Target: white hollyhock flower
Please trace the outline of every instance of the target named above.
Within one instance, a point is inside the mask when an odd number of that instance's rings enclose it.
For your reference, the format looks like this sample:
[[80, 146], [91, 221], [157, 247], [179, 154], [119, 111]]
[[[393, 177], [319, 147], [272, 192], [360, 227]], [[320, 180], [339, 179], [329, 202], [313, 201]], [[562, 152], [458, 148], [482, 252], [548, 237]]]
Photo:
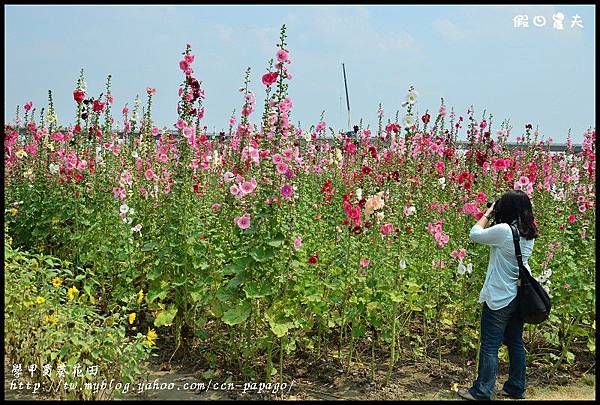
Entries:
[[51, 163], [49, 166], [49, 169], [50, 173], [54, 174], [58, 172], [59, 170], [59, 165], [55, 163]]
[[418, 93], [414, 90], [408, 93], [406, 101], [410, 104], [413, 105], [416, 103], [418, 97]]
[[467, 268], [463, 263], [461, 259], [458, 264], [458, 274], [460, 275], [464, 275], [467, 270]]
[[442, 177], [438, 179], [438, 183], [442, 189], [445, 189], [446, 184], [446, 180], [445, 177]]
[[410, 127], [414, 125], [415, 123], [415, 119], [413, 115], [406, 115], [404, 119], [403, 123], [405, 127]]
[[356, 189], [356, 196], [358, 200], [361, 200], [362, 198], [362, 190], [363, 189], [360, 188]]
[[129, 206], [128, 208], [127, 204], [122, 204], [119, 209], [122, 214], [127, 214], [128, 210], [129, 212]]
[[405, 259], [401, 259], [399, 263], [400, 270], [401, 269], [403, 270], [406, 269], [406, 263]]
[[472, 273], [473, 269], [472, 263], [469, 263], [467, 266], [467, 273], [470, 273], [468, 274]]

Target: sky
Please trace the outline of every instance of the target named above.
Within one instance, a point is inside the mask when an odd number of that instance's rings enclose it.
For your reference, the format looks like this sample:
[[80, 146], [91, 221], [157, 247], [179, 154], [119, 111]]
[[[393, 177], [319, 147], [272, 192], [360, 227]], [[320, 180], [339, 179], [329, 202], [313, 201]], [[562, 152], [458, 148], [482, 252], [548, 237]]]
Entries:
[[[345, 63], [352, 122], [376, 129], [378, 104], [382, 103], [386, 118], [396, 119], [411, 84], [418, 91], [417, 111], [437, 112], [441, 99], [463, 117], [471, 104], [478, 119], [485, 111], [493, 114], [496, 130], [506, 118], [513, 127], [511, 141], [523, 132], [524, 126], [530, 122], [544, 138], [564, 143], [570, 128], [574, 144], [583, 141], [583, 132], [595, 126], [595, 6], [440, 6], [256, 6], [5, 6], [5, 123], [14, 121], [16, 106], [32, 101], [38, 112], [47, 105], [48, 90], [52, 90], [55, 109], [62, 125], [75, 122], [76, 106], [71, 95], [83, 67], [89, 94], [97, 96], [104, 91], [107, 76], [112, 74], [113, 111], [118, 122], [125, 102], [131, 108], [137, 93], [145, 100], [146, 86], [157, 88], [152, 104], [153, 120], [158, 126], [172, 128], [177, 118], [176, 105], [183, 74], [178, 65], [187, 42], [192, 45], [194, 76], [203, 82], [206, 96], [204, 124], [209, 131], [226, 129], [233, 108], [238, 116], [244, 101], [239, 91], [247, 67], [251, 68], [250, 88], [257, 96], [256, 110], [250, 118], [252, 122], [260, 122], [265, 91], [261, 78], [275, 54], [281, 25], [286, 24], [292, 77], [288, 89], [294, 105], [290, 119], [306, 128], [317, 123], [323, 110], [328, 127], [346, 129], [348, 121], [341, 64]], [[528, 28], [515, 28], [512, 19], [518, 15], [528, 15]], [[553, 29], [553, 13], [564, 13], [564, 30]], [[583, 27], [571, 26], [574, 15], [579, 15]]]

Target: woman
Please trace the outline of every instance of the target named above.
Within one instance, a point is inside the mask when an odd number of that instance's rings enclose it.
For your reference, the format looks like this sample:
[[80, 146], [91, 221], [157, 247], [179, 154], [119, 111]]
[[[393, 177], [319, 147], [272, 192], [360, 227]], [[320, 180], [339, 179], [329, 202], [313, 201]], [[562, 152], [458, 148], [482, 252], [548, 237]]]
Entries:
[[[458, 394], [465, 399], [491, 399], [494, 389], [497, 372], [499, 347], [503, 342], [508, 348], [510, 362], [508, 379], [504, 384], [503, 389], [495, 394], [515, 398], [524, 398], [525, 386], [525, 351], [522, 337], [523, 331], [523, 321], [518, 310], [517, 285], [519, 271], [510, 224], [516, 226], [519, 233], [523, 264], [531, 272], [527, 262], [533, 250], [534, 240], [538, 235], [533, 215], [531, 202], [527, 194], [521, 191], [511, 190], [505, 194], [492, 205], [472, 228], [469, 237], [475, 242], [490, 246], [490, 257], [485, 281], [479, 297], [479, 302], [484, 304], [481, 315], [481, 329], [478, 377], [469, 390], [459, 390]], [[484, 229], [491, 215], [494, 219], [494, 226]]]

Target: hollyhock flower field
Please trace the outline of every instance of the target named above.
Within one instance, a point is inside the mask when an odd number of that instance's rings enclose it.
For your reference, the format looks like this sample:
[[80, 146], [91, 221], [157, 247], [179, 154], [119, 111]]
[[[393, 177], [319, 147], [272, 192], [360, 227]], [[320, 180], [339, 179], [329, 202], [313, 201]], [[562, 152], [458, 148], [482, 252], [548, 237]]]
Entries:
[[[191, 353], [201, 357], [211, 369], [224, 368], [261, 380], [286, 379], [285, 366], [299, 356], [330, 358], [350, 371], [357, 362], [367, 364], [372, 373], [384, 364], [388, 379], [399, 361], [414, 361], [435, 369], [450, 357], [468, 372], [466, 364], [476, 364], [480, 305], [476, 300], [486, 275], [489, 249], [469, 241], [469, 229], [485, 211], [486, 203], [510, 189], [524, 190], [531, 197], [540, 234], [528, 264], [550, 294], [554, 304], [548, 322], [525, 328], [528, 363], [553, 370], [592, 360], [595, 354], [595, 128], [580, 135], [581, 149], [575, 154], [570, 137], [566, 152], [550, 153], [551, 138], [546, 140], [528, 124], [521, 132], [471, 108], [463, 115], [444, 105], [417, 114], [418, 92], [412, 86], [398, 103], [400, 114], [388, 117], [380, 104], [377, 126], [361, 126], [355, 137], [328, 127], [325, 114], [305, 129], [291, 123], [295, 103], [287, 88], [293, 72], [293, 49], [287, 48], [285, 29], [263, 72], [246, 72], [240, 91], [240, 116], [231, 116], [227, 131], [210, 137], [203, 123], [205, 95], [201, 77], [194, 77], [195, 54], [190, 44], [172, 67], [182, 75], [177, 112], [171, 128], [158, 128], [152, 120], [153, 94], [174, 89], [145, 88], [145, 103], [120, 99], [112, 94], [110, 75], [104, 89], [87, 89], [83, 71], [73, 90], [74, 125], [61, 126], [50, 95], [47, 107], [25, 103], [13, 122], [4, 125], [5, 249], [6, 258], [5, 345], [7, 356], [16, 362], [37, 362], [56, 366], [102, 362], [112, 376], [133, 380], [140, 372], [139, 365], [153, 353], [165, 353], [169, 361]], [[456, 141], [464, 133], [468, 141], [464, 149]], [[83, 391], [79, 396], [94, 397], [94, 392]], [[516, 149], [507, 145], [516, 137]]]

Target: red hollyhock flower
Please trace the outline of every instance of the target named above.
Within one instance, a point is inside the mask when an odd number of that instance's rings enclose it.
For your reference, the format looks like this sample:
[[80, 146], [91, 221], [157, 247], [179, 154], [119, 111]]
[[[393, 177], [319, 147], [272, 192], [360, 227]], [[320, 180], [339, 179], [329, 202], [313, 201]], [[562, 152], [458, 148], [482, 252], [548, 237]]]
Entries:
[[426, 113], [421, 117], [423, 118], [421, 118], [424, 124], [425, 124], [429, 123], [430, 119], [430, 115], [427, 113]]
[[309, 264], [312, 265], [316, 265], [318, 261], [318, 251], [315, 255], [310, 257], [308, 261]]
[[93, 105], [93, 111], [99, 113], [99, 112], [103, 112], [105, 108], [105, 103], [102, 102], [98, 100], [94, 100]]
[[84, 100], [85, 96], [85, 92], [84, 91], [79, 89], [75, 89], [73, 92], [73, 96], [75, 101], [79, 104], [80, 103]]
[[78, 124], [76, 124], [74, 130], [74, 132], [78, 133], [81, 132], [81, 128], [82, 129], [80, 125]]
[[264, 75], [263, 74], [262, 81], [264, 85], [269, 86], [276, 82], [276, 81], [278, 77], [278, 72], [272, 72]]

